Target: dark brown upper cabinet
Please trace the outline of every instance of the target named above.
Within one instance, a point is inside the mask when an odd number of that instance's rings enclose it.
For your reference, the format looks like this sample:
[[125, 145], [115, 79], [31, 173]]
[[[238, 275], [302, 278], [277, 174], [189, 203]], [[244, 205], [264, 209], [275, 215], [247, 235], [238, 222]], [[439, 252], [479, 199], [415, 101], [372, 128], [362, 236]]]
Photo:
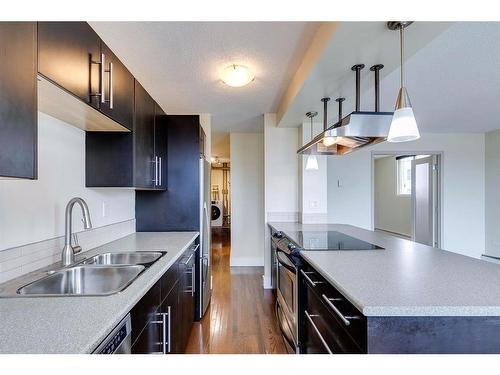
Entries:
[[0, 176], [7, 177], [33, 179], [37, 179], [37, 88], [36, 73], [37, 31], [36, 22], [0, 22], [0, 163]]
[[167, 139], [168, 135], [167, 129], [168, 117], [158, 104], [155, 103], [155, 126], [154, 133], [155, 143], [154, 147], [155, 163], [158, 163], [157, 168], [156, 188], [164, 190], [167, 188], [167, 178], [168, 174], [167, 157]]
[[134, 106], [134, 77], [124, 65], [104, 42], [101, 42], [101, 63], [103, 63], [104, 69], [103, 93], [104, 97], [99, 107], [101, 112], [116, 121], [131, 131], [133, 126]]
[[100, 63], [101, 42], [99, 37], [86, 22], [38, 22], [38, 70], [43, 76], [72, 94], [96, 108], [100, 105]]
[[[41, 100], [40, 104], [41, 110], [73, 125], [88, 131], [124, 131], [131, 130], [133, 125], [134, 95], [134, 77], [109, 48], [86, 22], [39, 22], [38, 27], [38, 73], [45, 78], [40, 83]], [[84, 102], [98, 111], [92, 111], [89, 107], [82, 106]], [[51, 82], [57, 86], [50, 86]], [[75, 101], [72, 97], [80, 99]]]
[[141, 85], [136, 80], [135, 85], [135, 104], [133, 128], [132, 133], [110, 132], [86, 132], [86, 187], [130, 187], [140, 190], [167, 190], [167, 117], [161, 109]]
[[155, 136], [154, 132], [155, 114], [155, 102], [143, 87], [136, 80], [135, 87], [135, 116], [133, 132], [135, 140], [134, 144], [135, 150], [135, 168], [135, 187], [148, 189], [155, 188], [158, 182], [158, 171], [159, 161], [155, 153]]

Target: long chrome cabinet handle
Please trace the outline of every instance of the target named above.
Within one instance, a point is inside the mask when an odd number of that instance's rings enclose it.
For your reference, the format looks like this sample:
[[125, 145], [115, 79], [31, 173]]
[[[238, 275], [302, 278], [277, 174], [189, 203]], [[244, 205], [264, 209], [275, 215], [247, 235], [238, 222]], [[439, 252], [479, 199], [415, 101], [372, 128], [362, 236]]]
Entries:
[[332, 302], [333, 301], [339, 301], [343, 299], [339, 298], [329, 298], [324, 294], [322, 294], [322, 298], [327, 304], [342, 321], [344, 325], [348, 326], [351, 324], [350, 319], [359, 319], [359, 317], [357, 316], [344, 316], [340, 311]]
[[308, 273], [313, 273], [311, 272], [305, 272], [301, 269], [300, 271], [301, 273], [308, 282], [309, 283], [310, 283], [312, 287], [314, 287], [318, 284], [324, 283], [321, 281], [316, 281], [316, 282], [311, 279], [308, 275]]
[[190, 262], [194, 255], [194, 253], [192, 253], [184, 263], [184, 265], [188, 265]]
[[101, 53], [100, 70], [100, 84], [99, 82], [100, 91], [101, 103], [105, 103], [105, 94], [104, 85], [105, 65], [105, 54], [103, 53]]
[[113, 109], [113, 96], [114, 98], [113, 91], [113, 64], [111, 61], [109, 64], [109, 108], [112, 109]]
[[159, 162], [158, 172], [159, 180], [158, 185], [161, 186], [162, 184], [162, 158], [160, 157], [158, 158]]
[[170, 353], [171, 351], [171, 306], [168, 306], [166, 316], [167, 314], [168, 324], [167, 341], [165, 349], [165, 353]]
[[194, 263], [191, 272], [191, 280], [192, 284], [191, 291], [191, 295], [194, 296], [196, 287], [195, 280], [195, 278]]
[[154, 177], [153, 181], [155, 186], [159, 185], [158, 184], [158, 156], [154, 156], [154, 160], [151, 162], [154, 163]]
[[315, 331], [315, 332], [321, 341], [325, 349], [326, 349], [329, 354], [333, 354], [333, 353], [324, 339], [321, 333], [314, 322], [312, 318], [314, 317], [318, 317], [320, 315], [311, 315], [306, 311], [308, 310], [304, 310], [306, 316]]
[[160, 316], [161, 316], [161, 320], [153, 320], [152, 323], [157, 324], [162, 324], [162, 338], [161, 342], [162, 346], [162, 352], [157, 352], [152, 354], [167, 354], [167, 313], [158, 313], [155, 315]]

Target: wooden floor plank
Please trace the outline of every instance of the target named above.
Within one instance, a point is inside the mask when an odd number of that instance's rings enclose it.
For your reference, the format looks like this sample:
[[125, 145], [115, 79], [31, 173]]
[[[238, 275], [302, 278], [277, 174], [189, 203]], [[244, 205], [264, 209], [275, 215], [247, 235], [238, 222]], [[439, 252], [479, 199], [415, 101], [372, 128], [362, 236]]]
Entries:
[[212, 236], [212, 260], [213, 292], [211, 302], [206, 314], [201, 321], [194, 324], [186, 350], [190, 354], [207, 354], [211, 353], [228, 354], [287, 354], [274, 312], [275, 297], [272, 291], [263, 289], [262, 284], [263, 267], [229, 267], [230, 245], [229, 235], [219, 235]]

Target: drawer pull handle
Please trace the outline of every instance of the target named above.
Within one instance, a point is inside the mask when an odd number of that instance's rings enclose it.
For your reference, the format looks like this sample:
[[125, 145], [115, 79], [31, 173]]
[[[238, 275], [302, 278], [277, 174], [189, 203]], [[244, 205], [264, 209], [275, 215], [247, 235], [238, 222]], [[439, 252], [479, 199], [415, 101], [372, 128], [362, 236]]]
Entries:
[[333, 301], [339, 301], [343, 299], [339, 298], [329, 298], [324, 294], [322, 294], [322, 298], [327, 304], [342, 321], [344, 325], [348, 326], [351, 324], [350, 320], [357, 319], [359, 319], [359, 316], [344, 316], [339, 310], [332, 302]]
[[304, 311], [307, 318], [311, 324], [315, 332], [321, 341], [325, 349], [326, 349], [329, 354], [333, 354], [328, 345], [324, 339], [321, 333], [314, 322], [312, 318], [314, 317], [318, 317], [320, 315], [310, 315], [306, 310]]
[[318, 284], [324, 283], [321, 281], [314, 281], [307, 275], [310, 273], [315, 273], [310, 271], [308, 272], [306, 272], [301, 269], [300, 271], [304, 277], [312, 287], [314, 287]]

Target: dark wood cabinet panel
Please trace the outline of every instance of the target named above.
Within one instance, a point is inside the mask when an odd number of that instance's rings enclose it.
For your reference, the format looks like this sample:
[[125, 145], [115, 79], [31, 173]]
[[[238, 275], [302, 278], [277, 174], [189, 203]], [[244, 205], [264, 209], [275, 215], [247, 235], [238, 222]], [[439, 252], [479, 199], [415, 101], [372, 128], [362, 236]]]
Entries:
[[84, 101], [99, 109], [99, 97], [92, 94], [99, 94], [100, 72], [100, 65], [92, 62], [100, 62], [100, 38], [86, 22], [38, 22], [38, 70], [42, 75]]
[[168, 125], [166, 113], [161, 109], [159, 105], [155, 103], [154, 148], [154, 153], [157, 158], [158, 166], [158, 173], [156, 187], [158, 189], [165, 190], [168, 184], [167, 161], [167, 125]]
[[165, 339], [167, 343], [167, 348], [166, 350], [167, 354], [180, 354], [181, 352], [180, 344], [181, 334], [180, 328], [179, 299], [179, 282], [177, 281], [174, 285], [169, 293], [166, 297], [161, 306], [160, 310], [167, 315], [168, 320]]
[[154, 134], [154, 124], [155, 102], [143, 87], [136, 81], [135, 86], [135, 104], [134, 139], [134, 153], [135, 187], [140, 188], [154, 188], [155, 176]]
[[300, 275], [299, 280], [299, 332], [300, 352], [306, 354], [331, 352], [332, 354], [367, 353], [367, 318], [335, 288], [309, 265], [304, 262], [303, 270], [312, 282]]
[[134, 104], [134, 77], [124, 65], [104, 42], [101, 42], [101, 51], [104, 61], [105, 72], [104, 83], [105, 102], [100, 104], [100, 111], [130, 130], [133, 128]]
[[129, 133], [109, 132], [85, 132], [86, 148], [85, 156], [86, 162], [85, 166], [86, 170], [86, 187], [133, 187], [133, 135]]
[[184, 353], [188, 338], [194, 319], [194, 298], [191, 287], [192, 277], [189, 270], [193, 268], [196, 255], [192, 244], [162, 276], [155, 284], [134, 307], [131, 311], [132, 333], [132, 353], [137, 354], [157, 353], [174, 354]]
[[156, 193], [136, 191], [136, 225], [137, 231], [180, 231], [193, 230], [198, 231], [200, 227], [199, 203], [200, 185], [200, 159], [199, 154], [200, 130], [199, 115], [168, 115], [167, 138], [167, 154], [168, 190]]
[[2, 62], [0, 66], [0, 176], [33, 179], [37, 179], [37, 118], [36, 59], [36, 22], [0, 22], [0, 57]]
[[157, 314], [161, 301], [161, 283], [159, 280], [142, 298], [138, 304], [133, 308], [131, 312], [132, 334], [132, 344], [136, 341], [149, 322], [157, 319]]

